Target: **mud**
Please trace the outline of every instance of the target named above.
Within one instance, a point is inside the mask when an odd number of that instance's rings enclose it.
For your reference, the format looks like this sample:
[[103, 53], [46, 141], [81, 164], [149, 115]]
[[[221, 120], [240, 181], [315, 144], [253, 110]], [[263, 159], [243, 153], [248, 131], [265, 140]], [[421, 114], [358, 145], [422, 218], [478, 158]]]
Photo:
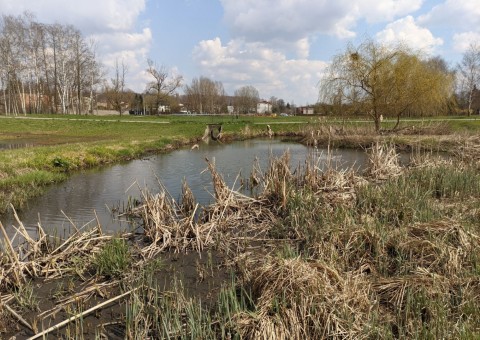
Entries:
[[[213, 308], [223, 285], [230, 281], [232, 270], [226, 263], [226, 258], [219, 251], [209, 250], [200, 253], [194, 252], [183, 254], [162, 253], [157, 259], [161, 264], [159, 269], [153, 275], [158, 287], [163, 287], [161, 294], [167, 294], [181, 289], [187, 298], [196, 298], [201, 300], [203, 306], [207, 309]], [[122, 293], [121, 285], [111, 285], [102, 286], [103, 282], [97, 282], [98, 287], [89, 294], [81, 294], [94, 284], [90, 279], [83, 281], [76, 277], [66, 277], [61, 279], [51, 280], [33, 280], [33, 293], [39, 309], [18, 311], [26, 321], [35, 326], [40, 330], [44, 330], [65, 320], [76, 314], [98, 305]], [[93, 339], [101, 335], [109, 339], [125, 339], [124, 321], [126, 316], [126, 309], [125, 300], [121, 299], [82, 318], [72, 322], [59, 329], [48, 334], [45, 339], [67, 339], [73, 334], [83, 334], [84, 339]], [[5, 339], [27, 339], [35, 334], [4, 309], [0, 314], [0, 338]], [[79, 294], [73, 303], [66, 305], [65, 300], [75, 296]], [[50, 316], [45, 317], [45, 311], [53, 311]]]

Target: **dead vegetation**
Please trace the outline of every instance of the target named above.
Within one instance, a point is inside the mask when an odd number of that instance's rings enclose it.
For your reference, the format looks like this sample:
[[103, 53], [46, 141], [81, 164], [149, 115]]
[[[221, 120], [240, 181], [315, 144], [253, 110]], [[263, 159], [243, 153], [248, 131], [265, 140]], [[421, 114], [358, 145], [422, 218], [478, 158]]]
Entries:
[[[206, 160], [207, 169], [212, 175], [214, 204], [200, 208], [184, 180], [182, 201], [177, 204], [162, 186], [157, 194], [144, 189], [140, 204], [126, 213], [142, 222], [142, 240], [132, 240], [130, 256], [134, 259], [122, 275], [106, 277], [91, 272], [92, 257], [101, 255], [112, 237], [103, 234], [99, 225], [88, 231], [79, 230], [66, 240], [50, 240], [39, 226], [36, 240], [29, 236], [18, 220], [17, 234], [25, 240], [16, 246], [6, 238], [0, 284], [3, 310], [32, 334], [46, 329], [45, 319], [53, 312], [40, 312], [41, 320], [26, 318], [14, 310], [20, 309], [19, 298], [13, 296], [33, 278], [51, 279], [74, 274], [83, 280], [82, 292], [71, 293], [55, 303], [54, 312], [81, 298], [85, 301], [116, 287], [118, 295], [103, 298], [123, 301], [124, 310], [116, 320], [122, 337], [191, 338], [300, 339], [424, 338], [470, 338], [479, 336], [480, 290], [480, 232], [478, 204], [480, 200], [480, 176], [478, 169], [478, 143], [467, 148], [469, 162], [416, 154], [408, 167], [400, 166], [394, 145], [374, 143], [369, 150], [370, 163], [364, 173], [349, 169], [322, 168], [314, 156], [309, 157], [302, 166], [291, 167], [288, 152], [278, 158], [272, 158], [265, 172], [254, 166], [250, 182], [262, 190], [253, 198], [229, 188], [211, 161]], [[163, 254], [204, 253], [213, 250], [226, 258], [222, 264], [214, 266], [208, 257], [195, 266], [199, 282], [213, 280], [219, 269], [231, 271], [234, 279], [224, 281], [215, 303], [206, 306], [196, 299], [187, 297], [181, 282], [175, 281], [172, 289], [161, 288], [154, 279], [164, 271], [150, 266]], [[97, 327], [100, 334], [110, 326], [105, 323]], [[60, 326], [50, 331], [61, 335]], [[131, 235], [119, 235], [123, 239], [131, 239]]]

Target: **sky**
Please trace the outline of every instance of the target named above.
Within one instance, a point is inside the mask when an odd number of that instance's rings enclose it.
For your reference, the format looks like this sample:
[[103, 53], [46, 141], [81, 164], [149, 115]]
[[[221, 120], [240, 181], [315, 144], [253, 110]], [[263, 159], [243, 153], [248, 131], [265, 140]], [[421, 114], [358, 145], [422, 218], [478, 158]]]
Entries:
[[401, 42], [427, 56], [441, 56], [451, 67], [455, 67], [470, 44], [480, 41], [480, 0], [78, 0], [0, 0], [0, 15], [19, 15], [26, 11], [33, 13], [38, 22], [72, 24], [82, 32], [85, 38], [96, 42], [97, 53], [107, 72], [112, 72], [117, 59], [127, 65], [126, 86], [137, 92], [142, 92], [151, 79], [146, 71], [148, 58], [168, 69], [171, 74], [182, 75], [186, 84], [191, 84], [192, 79], [203, 76], [222, 83], [227, 93], [232, 96], [237, 88], [248, 85], [254, 86], [259, 92], [261, 98], [267, 100], [274, 96], [297, 106], [317, 103], [318, 84], [325, 69], [334, 56], [344, 52], [348, 44], [357, 45], [368, 38], [386, 45]]

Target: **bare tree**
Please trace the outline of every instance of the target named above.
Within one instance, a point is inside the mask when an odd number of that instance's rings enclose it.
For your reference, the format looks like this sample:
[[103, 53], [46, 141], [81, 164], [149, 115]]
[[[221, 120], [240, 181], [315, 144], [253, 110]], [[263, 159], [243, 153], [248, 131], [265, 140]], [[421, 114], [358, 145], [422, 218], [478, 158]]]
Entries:
[[209, 113], [220, 113], [225, 105], [225, 92], [222, 82], [214, 81], [206, 77], [193, 78], [191, 85], [186, 85], [184, 91], [188, 107], [192, 110], [202, 113], [208, 112]]
[[117, 58], [115, 65], [114, 76], [111, 80], [111, 86], [106, 86], [105, 92], [107, 95], [107, 100], [114, 110], [118, 111], [121, 116], [125, 110], [128, 100], [128, 96], [125, 90], [125, 78], [127, 71], [127, 67], [122, 60], [120, 65]]
[[234, 104], [238, 113], [242, 113], [246, 114], [251, 112], [255, 112], [257, 104], [259, 100], [259, 93], [257, 89], [250, 85], [248, 86], [244, 86], [236, 90], [234, 94]]
[[155, 106], [154, 110], [158, 111], [159, 106], [166, 103], [168, 101], [168, 97], [173, 95], [178, 88], [182, 86], [183, 77], [180, 75], [173, 75], [169, 73], [167, 69], [164, 65], [158, 66], [155, 62], [148, 58], [147, 62], [148, 66], [147, 71], [153, 78], [154, 80], [148, 83], [147, 87], [146, 92], [155, 96]]
[[480, 44], [471, 44], [467, 51], [465, 52], [461, 61], [457, 66], [459, 73], [460, 79], [459, 77], [461, 92], [465, 101], [467, 105], [467, 111], [469, 116], [472, 110], [472, 106], [474, 93], [476, 89], [480, 88]]
[[[27, 12], [20, 16], [2, 16], [0, 22], [0, 89], [3, 95], [2, 102], [6, 112], [15, 114], [22, 113], [37, 113], [49, 111], [57, 111], [60, 106], [62, 113], [68, 113], [73, 106], [77, 113], [86, 111], [83, 98], [92, 84], [90, 76], [92, 72], [99, 73], [100, 68], [92, 49], [84, 40], [79, 30], [72, 26], [56, 24], [52, 25], [47, 25], [36, 22], [33, 15]], [[98, 85], [98, 76], [94, 82]]]

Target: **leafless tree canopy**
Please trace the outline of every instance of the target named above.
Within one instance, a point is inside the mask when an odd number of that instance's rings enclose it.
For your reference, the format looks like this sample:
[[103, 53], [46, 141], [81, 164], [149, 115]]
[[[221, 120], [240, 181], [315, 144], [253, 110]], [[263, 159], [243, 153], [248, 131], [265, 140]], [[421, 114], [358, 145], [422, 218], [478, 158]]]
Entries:
[[111, 80], [111, 85], [106, 85], [104, 90], [108, 103], [112, 106], [114, 110], [118, 111], [120, 115], [122, 115], [131, 99], [133, 92], [125, 90], [125, 77], [128, 70], [127, 66], [125, 65], [123, 61], [119, 64], [118, 60], [116, 59], [114, 76]]
[[244, 86], [235, 91], [235, 106], [238, 113], [245, 113], [255, 112], [257, 104], [259, 100], [259, 92], [255, 87], [251, 86]]
[[191, 85], [186, 85], [184, 91], [188, 108], [193, 111], [201, 113], [221, 113], [226, 105], [226, 97], [224, 88], [222, 82], [214, 81], [206, 77], [193, 78]]
[[461, 100], [466, 104], [469, 116], [471, 113], [475, 90], [478, 90], [480, 87], [480, 44], [472, 44], [469, 48], [464, 54], [462, 59], [460, 63], [457, 67], [459, 76], [458, 81], [459, 81], [460, 93]]
[[93, 110], [93, 97], [102, 76], [101, 68], [96, 58], [94, 43], [85, 41], [80, 32], [71, 25], [62, 25], [58, 24], [48, 25], [36, 22], [32, 14], [26, 13], [20, 17], [2, 15], [0, 23], [0, 109], [8, 114], [52, 112], [71, 113], [85, 113]]
[[154, 95], [155, 99], [155, 108], [158, 109], [159, 105], [167, 104], [168, 97], [173, 95], [177, 89], [181, 87], [184, 78], [180, 75], [175, 75], [170, 73], [164, 65], [158, 66], [155, 62], [150, 59], [147, 60], [148, 65], [147, 72], [152, 76], [153, 80], [147, 86], [146, 92]]

